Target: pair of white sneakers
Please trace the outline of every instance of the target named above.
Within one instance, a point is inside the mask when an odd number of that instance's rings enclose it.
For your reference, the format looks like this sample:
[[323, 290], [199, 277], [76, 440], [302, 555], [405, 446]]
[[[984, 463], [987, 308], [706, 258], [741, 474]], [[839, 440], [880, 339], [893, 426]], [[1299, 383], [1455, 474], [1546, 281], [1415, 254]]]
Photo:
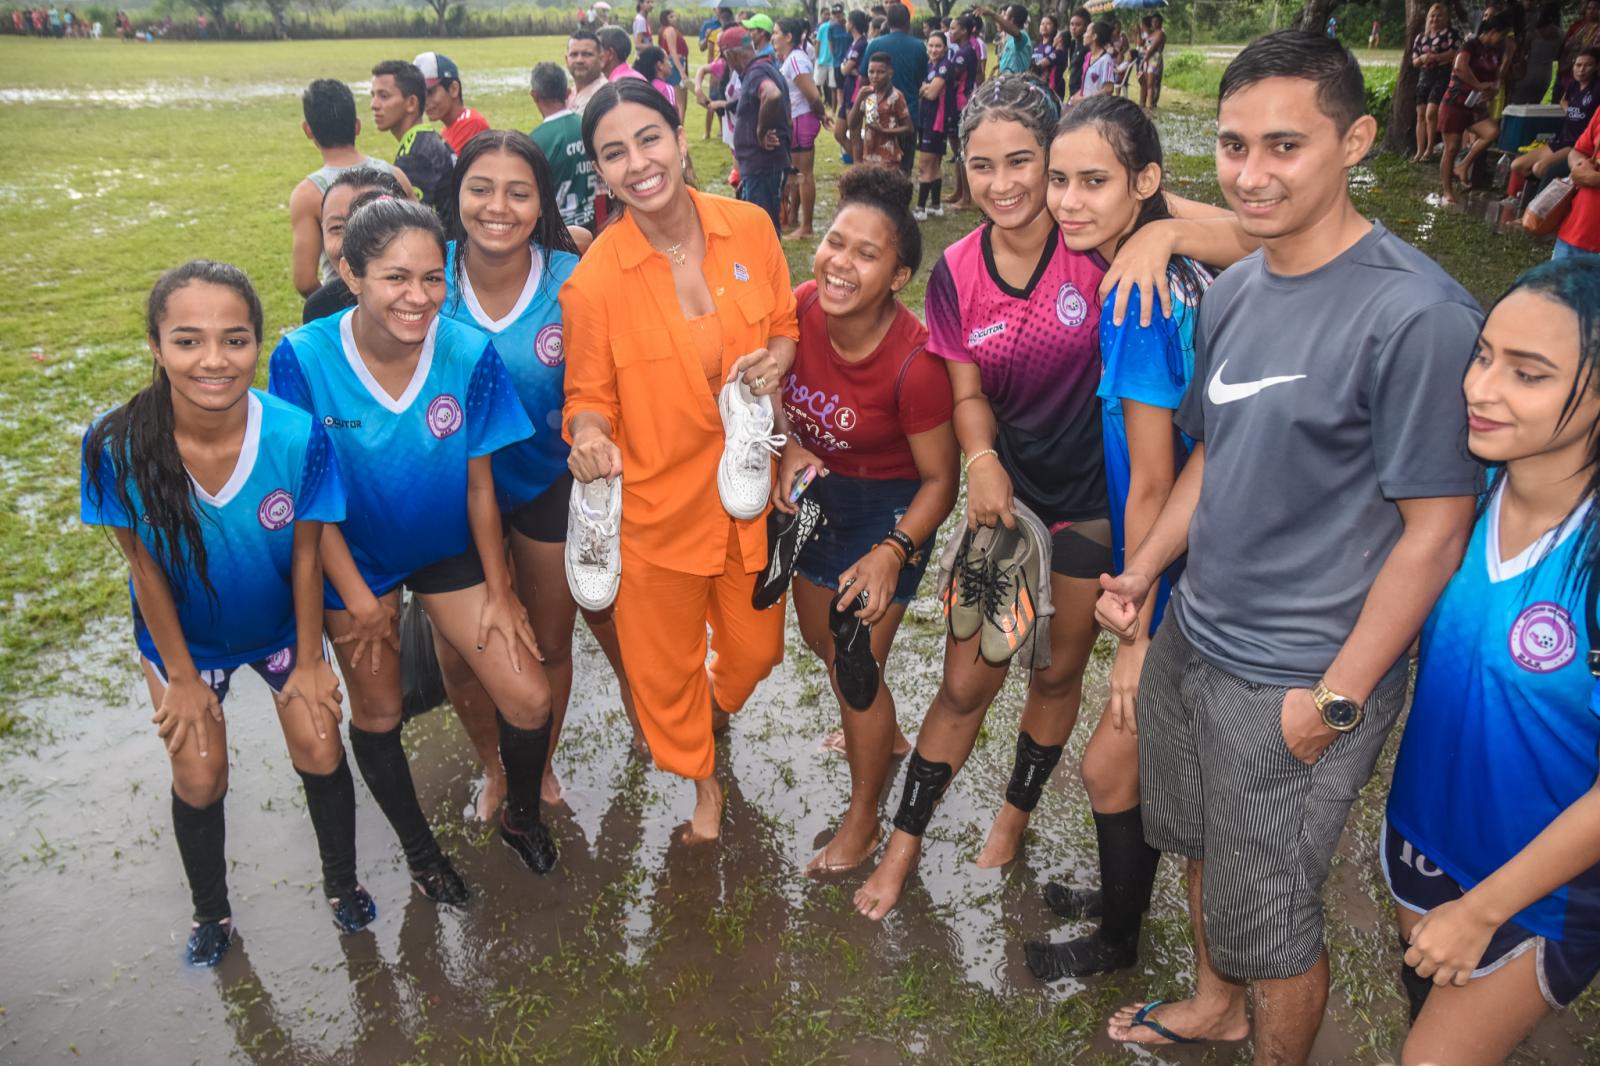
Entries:
[[[785, 437], [773, 434], [774, 414], [771, 397], [754, 395], [740, 377], [725, 384], [720, 392], [719, 407], [725, 431], [725, 444], [718, 468], [718, 492], [726, 512], [738, 519], [754, 519], [765, 509], [771, 490], [771, 459], [781, 450]], [[565, 556], [566, 577], [576, 603], [590, 611], [604, 610], [614, 601], [620, 581], [621, 476], [613, 480], [597, 479], [586, 484], [575, 482], [569, 500], [569, 517]]]

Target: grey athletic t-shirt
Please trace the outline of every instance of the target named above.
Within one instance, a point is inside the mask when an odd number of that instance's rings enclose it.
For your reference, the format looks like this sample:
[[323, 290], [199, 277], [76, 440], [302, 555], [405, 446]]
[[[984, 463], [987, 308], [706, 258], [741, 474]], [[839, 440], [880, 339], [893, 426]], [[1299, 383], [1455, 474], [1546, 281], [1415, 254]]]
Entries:
[[[1173, 603], [1176, 622], [1202, 658], [1245, 681], [1294, 687], [1314, 685], [1353, 630], [1372, 583], [1404, 528], [1396, 500], [1477, 494], [1483, 485], [1481, 467], [1468, 451], [1462, 383], [1483, 317], [1475, 299], [1429, 258], [1375, 222], [1370, 233], [1333, 261], [1304, 276], [1275, 276], [1258, 251], [1222, 273], [1201, 302], [1196, 332], [1194, 373], [1175, 420], [1181, 430], [1205, 444], [1204, 482], [1189, 534], [1187, 564]], [[1403, 677], [1403, 656], [1384, 681]]]

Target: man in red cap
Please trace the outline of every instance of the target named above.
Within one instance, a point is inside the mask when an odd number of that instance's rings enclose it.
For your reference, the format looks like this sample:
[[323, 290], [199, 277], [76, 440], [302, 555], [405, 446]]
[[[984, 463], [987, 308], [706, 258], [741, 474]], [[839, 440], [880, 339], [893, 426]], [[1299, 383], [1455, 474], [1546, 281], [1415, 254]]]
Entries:
[[423, 74], [427, 90], [425, 109], [428, 118], [441, 124], [440, 134], [449, 145], [453, 154], [458, 156], [467, 143], [477, 134], [491, 128], [488, 120], [479, 113], [465, 106], [459, 70], [453, 60], [441, 53], [430, 51], [418, 55], [413, 62]]

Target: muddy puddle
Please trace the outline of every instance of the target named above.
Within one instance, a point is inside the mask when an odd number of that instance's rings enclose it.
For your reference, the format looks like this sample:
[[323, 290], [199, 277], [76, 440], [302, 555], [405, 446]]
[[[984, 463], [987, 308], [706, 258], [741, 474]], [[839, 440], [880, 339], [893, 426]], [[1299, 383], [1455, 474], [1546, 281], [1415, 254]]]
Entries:
[[[818, 883], [799, 873], [843, 808], [849, 776], [842, 760], [818, 749], [838, 716], [820, 670], [791, 632], [790, 657], [737, 718], [718, 755], [729, 804], [720, 846], [694, 849], [674, 844], [673, 831], [691, 812], [689, 788], [632, 760], [614, 682], [592, 640], [579, 630], [576, 698], [557, 761], [567, 807], [547, 814], [562, 851], [558, 872], [542, 880], [524, 871], [490, 833], [464, 819], [476, 778], [468, 746], [448, 708], [417, 718], [406, 731], [422, 801], [477, 897], [465, 911], [440, 910], [411, 893], [397, 846], [358, 778], [360, 874], [378, 902], [379, 919], [362, 935], [338, 937], [319, 898], [315, 843], [263, 684], [242, 673], [229, 702], [231, 789], [227, 800], [232, 899], [241, 939], [216, 973], [186, 971], [177, 959], [187, 928], [187, 894], [170, 832], [168, 777], [139, 684], [123, 658], [116, 681], [123, 703], [51, 702], [26, 709], [47, 725], [35, 747], [0, 763], [0, 818], [7, 861], [0, 865], [0, 1061], [126, 1063], [491, 1061], [1088, 1061], [1095, 1054], [1131, 1058], [1099, 1034], [1104, 1013], [1127, 998], [1179, 994], [1190, 979], [1176, 880], [1169, 862], [1139, 969], [1113, 978], [1041, 987], [1023, 966], [1020, 941], [1058, 931], [1037, 897], [1046, 878], [1087, 880], [1093, 852], [1086, 807], [1068, 761], [1054, 776], [1022, 859], [1000, 872], [972, 866], [1007, 776], [1021, 692], [1015, 681], [1002, 693], [975, 754], [934, 819], [925, 859], [899, 909], [878, 927], [855, 915], [848, 899], [865, 872]], [[1375, 1017], [1395, 1019], [1400, 1004], [1387, 979], [1388, 916], [1368, 867], [1372, 848], [1351, 833], [1331, 893], [1338, 956], [1365, 974], [1343, 982], [1318, 1046], [1318, 1062], [1369, 1061]], [[903, 728], [912, 736], [938, 677], [937, 604], [919, 600], [889, 666]], [[1552, 1062], [1580, 1062], [1561, 1022], [1540, 1036]], [[1006, 1028], [1022, 1019], [1047, 1042], [1020, 1050]], [[1105, 661], [1097, 658], [1087, 706], [1096, 709], [1104, 691]], [[1192, 1054], [1162, 1053], [1159, 1062], [1229, 1061]]]

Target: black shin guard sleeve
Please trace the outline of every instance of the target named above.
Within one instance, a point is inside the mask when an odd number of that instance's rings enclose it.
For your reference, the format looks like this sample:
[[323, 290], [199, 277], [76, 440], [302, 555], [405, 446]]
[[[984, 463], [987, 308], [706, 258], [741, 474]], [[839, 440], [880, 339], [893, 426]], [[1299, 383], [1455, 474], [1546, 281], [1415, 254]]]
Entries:
[[529, 731], [510, 724], [497, 710], [496, 717], [499, 730], [500, 753], [506, 776], [508, 809], [514, 828], [523, 828], [539, 820], [539, 795], [551, 737], [550, 722]]
[[364, 780], [401, 843], [408, 865], [414, 870], [434, 864], [442, 855], [417, 798], [406, 755], [401, 742], [401, 726], [383, 733], [367, 732], [352, 725], [349, 730], [352, 750]]
[[905, 782], [898, 810], [893, 821], [894, 828], [920, 838], [925, 830], [935, 806], [944, 793], [953, 776], [953, 770], [949, 763], [934, 763], [926, 760], [914, 749], [908, 760]]
[[936, 179], [930, 183], [930, 194], [931, 206], [938, 208], [942, 206], [942, 177]]
[[1006, 801], [1023, 812], [1032, 812], [1040, 799], [1042, 788], [1062, 755], [1064, 745], [1039, 746], [1026, 731], [1019, 731], [1013, 772], [1006, 791]]
[[331, 899], [341, 899], [356, 888], [355, 791], [347, 759], [342, 754], [338, 767], [329, 774], [313, 774], [297, 768], [305, 791], [309, 816], [316, 834], [323, 873], [325, 895]]
[[172, 815], [175, 837], [190, 887], [196, 922], [213, 921], [231, 916], [226, 881], [224, 796], [205, 808], [196, 808], [183, 801], [174, 791], [172, 795]]
[[927, 206], [928, 197], [930, 186], [929, 182], [918, 182], [917, 206], [920, 208]]
[[1117, 944], [1137, 943], [1144, 912], [1148, 909], [1161, 853], [1147, 844], [1144, 839], [1141, 808], [1136, 806], [1128, 810], [1109, 814], [1093, 811], [1102, 877], [1102, 936]]

